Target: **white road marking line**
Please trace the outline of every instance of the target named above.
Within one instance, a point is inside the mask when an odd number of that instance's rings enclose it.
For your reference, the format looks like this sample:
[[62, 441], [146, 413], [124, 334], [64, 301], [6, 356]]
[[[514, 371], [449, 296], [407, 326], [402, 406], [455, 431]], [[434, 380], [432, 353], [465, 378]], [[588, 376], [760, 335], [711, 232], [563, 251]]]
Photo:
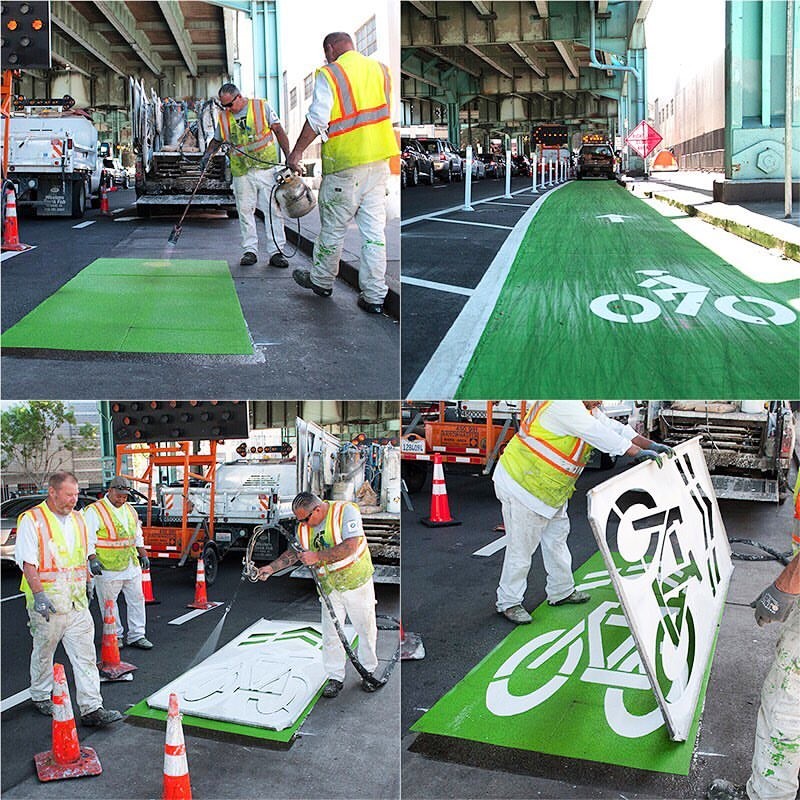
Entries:
[[217, 607], [223, 605], [221, 601], [212, 603], [212, 608], [206, 609], [195, 609], [183, 615], [168, 622], [171, 625], [181, 625], [188, 621]]
[[452, 293], [468, 296], [472, 295], [474, 290], [469, 288], [454, 286], [432, 281], [428, 281], [403, 275], [401, 277], [401, 283]]
[[14, 595], [3, 598], [0, 602], [5, 602], [9, 600], [12, 600], [17, 598], [24, 597], [24, 593], [20, 593]]
[[[401, 227], [402, 227], [443, 215], [459, 211], [463, 211], [463, 202], [462, 204], [404, 220], [401, 220]], [[472, 200], [472, 206], [503, 199], [507, 196], [504, 194], [478, 200]], [[514, 191], [512, 195], [519, 194], [530, 191], [528, 187]]]
[[503, 535], [489, 544], [473, 553], [472, 555], [479, 556], [490, 556], [502, 549], [506, 547], [507, 539], [507, 535]]
[[4, 712], [18, 705], [27, 700], [31, 697], [29, 688], [28, 688], [2, 700], [0, 704], [0, 712]]
[[139, 216], [135, 216], [133, 217], [118, 217], [113, 220], [115, 222], [120, 222], [137, 220], [143, 218], [137, 217]]
[[118, 208], [111, 211], [111, 214], [114, 215], [118, 214], [126, 210], [124, 207], [120, 207], [122, 208]]
[[725, 754], [716, 753], [710, 752], [706, 752], [698, 751], [697, 754], [700, 755], [704, 756], [721, 757], [729, 757]]
[[85, 228], [91, 225], [95, 224], [96, 220], [90, 220], [72, 226], [73, 229], [80, 229]]
[[9, 259], [36, 248], [38, 246], [29, 246], [28, 250], [20, 251], [4, 251], [0, 259], [0, 263], [1, 263]]
[[437, 217], [429, 220], [430, 222], [434, 222], [458, 224], [502, 229], [507, 230], [513, 230], [513, 227], [509, 226], [460, 220], [448, 219]]
[[498, 201], [491, 201], [491, 205], [504, 205], [508, 206], [528, 208], [531, 205], [527, 203], [514, 203]]
[[491, 316], [517, 253], [533, 218], [551, 193], [568, 184], [562, 184], [536, 200], [522, 216], [504, 242], [481, 280], [459, 315], [442, 340], [408, 394], [408, 399], [432, 397], [455, 397], [460, 383], [466, 371], [479, 340]]

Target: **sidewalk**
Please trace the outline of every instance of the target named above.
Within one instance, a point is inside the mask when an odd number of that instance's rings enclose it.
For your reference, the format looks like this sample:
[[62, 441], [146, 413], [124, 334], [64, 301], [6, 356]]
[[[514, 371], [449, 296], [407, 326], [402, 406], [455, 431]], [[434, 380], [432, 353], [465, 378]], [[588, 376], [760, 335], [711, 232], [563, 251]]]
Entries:
[[702, 220], [769, 249], [778, 249], [787, 258], [800, 261], [800, 209], [795, 201], [791, 219], [784, 219], [784, 204], [779, 201], [750, 202], [742, 205], [733, 205], [713, 201], [713, 182], [721, 177], [716, 173], [688, 172], [652, 174], [649, 180], [623, 178], [620, 182], [632, 192], [664, 201]]
[[[398, 216], [386, 220], [386, 239], [387, 261], [386, 280], [389, 290], [384, 302], [384, 312], [399, 320], [400, 310], [400, 220]], [[361, 238], [357, 227], [354, 222], [349, 226], [345, 239], [340, 265], [339, 277], [358, 291], [359, 285], [359, 273]], [[319, 209], [316, 205], [312, 212], [303, 217], [301, 221], [299, 246], [302, 251], [310, 256], [312, 254], [314, 242], [319, 234], [320, 228]], [[291, 242], [296, 242], [296, 228], [291, 221], [286, 224], [287, 236]]]

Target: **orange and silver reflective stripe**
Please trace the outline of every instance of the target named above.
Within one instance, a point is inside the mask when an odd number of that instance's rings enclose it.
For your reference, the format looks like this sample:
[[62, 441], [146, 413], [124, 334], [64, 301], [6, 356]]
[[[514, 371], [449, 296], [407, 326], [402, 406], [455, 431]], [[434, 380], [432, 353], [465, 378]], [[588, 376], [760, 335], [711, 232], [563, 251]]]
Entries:
[[331, 78], [343, 117], [350, 116], [356, 112], [352, 89], [348, 78], [345, 72], [340, 65], [334, 62], [322, 68], [327, 71]]
[[52, 570], [38, 570], [37, 574], [42, 583], [53, 583], [60, 577], [66, 576], [71, 580], [79, 580], [85, 577], [85, 567], [83, 565], [69, 568]]
[[322, 68], [328, 71], [334, 85], [342, 114], [329, 122], [327, 133], [329, 138], [344, 134], [362, 126], [379, 122], [390, 118], [389, 104], [390, 96], [388, 73], [385, 67], [381, 65], [384, 72], [384, 79], [385, 103], [370, 109], [357, 110], [350, 82], [346, 73], [339, 64], [334, 63]]
[[336, 571], [344, 568], [350, 565], [359, 559], [367, 548], [366, 538], [362, 536], [358, 549], [353, 554], [335, 562], [328, 562], [325, 566], [328, 571]]
[[39, 552], [40, 566], [44, 566], [47, 569], [51, 570], [57, 567], [54, 559], [49, 549], [45, 545], [45, 541], [42, 528], [42, 522], [47, 530], [48, 540], [54, 540], [53, 531], [48, 518], [44, 511], [38, 506], [30, 510], [39, 540]]
[[100, 501], [92, 505], [100, 517], [106, 530], [109, 534], [109, 538], [103, 537], [99, 537], [103, 543], [100, 547], [119, 548], [125, 548], [135, 545], [135, 537], [120, 538], [117, 531], [116, 524], [108, 510]]
[[307, 523], [301, 523], [298, 527], [298, 536], [301, 545], [304, 550], [309, 550], [310, 528]]

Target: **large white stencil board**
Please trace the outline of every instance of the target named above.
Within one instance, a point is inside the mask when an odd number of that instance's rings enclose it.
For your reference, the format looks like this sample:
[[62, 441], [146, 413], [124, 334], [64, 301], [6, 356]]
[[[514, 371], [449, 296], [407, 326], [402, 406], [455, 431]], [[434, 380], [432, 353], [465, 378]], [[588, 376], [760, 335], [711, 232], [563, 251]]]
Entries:
[[[170, 692], [178, 695], [181, 711], [190, 715], [282, 731], [292, 726], [327, 679], [322, 663], [322, 637], [320, 623], [260, 619], [204, 661], [172, 681], [147, 699], [149, 707], [168, 710]], [[355, 637], [355, 630], [347, 624], [343, 629], [351, 645]]]
[[[642, 463], [593, 488], [587, 495], [589, 519], [672, 739], [684, 742], [689, 733], [733, 567], [727, 537], [698, 437], [676, 446], [674, 459], [665, 459], [661, 469], [653, 462]], [[611, 553], [621, 560], [619, 569]]]

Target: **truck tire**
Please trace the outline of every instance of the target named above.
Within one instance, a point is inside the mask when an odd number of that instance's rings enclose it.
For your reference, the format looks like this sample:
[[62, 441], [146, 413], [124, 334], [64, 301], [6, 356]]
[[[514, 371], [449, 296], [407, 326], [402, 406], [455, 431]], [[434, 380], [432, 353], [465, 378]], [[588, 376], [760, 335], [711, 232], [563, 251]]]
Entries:
[[141, 204], [137, 204], [136, 209], [137, 216], [147, 219], [151, 218], [151, 208], [149, 205]]
[[208, 585], [213, 585], [217, 577], [219, 564], [220, 560], [216, 545], [207, 541], [203, 551], [203, 555], [206, 583]]
[[80, 219], [84, 216], [86, 208], [86, 202], [87, 198], [86, 185], [84, 181], [76, 181], [71, 184], [72, 202], [71, 218], [76, 219]]

